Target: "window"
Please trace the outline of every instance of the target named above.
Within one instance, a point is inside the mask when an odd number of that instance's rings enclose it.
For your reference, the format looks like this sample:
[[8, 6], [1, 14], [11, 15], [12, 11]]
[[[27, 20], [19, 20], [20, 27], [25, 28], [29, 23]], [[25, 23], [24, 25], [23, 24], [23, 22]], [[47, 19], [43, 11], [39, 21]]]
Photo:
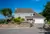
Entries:
[[34, 13], [33, 15], [35, 15]]

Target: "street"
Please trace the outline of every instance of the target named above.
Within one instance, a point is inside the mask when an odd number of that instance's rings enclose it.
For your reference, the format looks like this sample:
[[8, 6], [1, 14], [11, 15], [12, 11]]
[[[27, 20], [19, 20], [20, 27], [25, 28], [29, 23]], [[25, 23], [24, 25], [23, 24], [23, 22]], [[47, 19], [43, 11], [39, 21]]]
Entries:
[[0, 34], [49, 34], [50, 32], [48, 32], [42, 28], [40, 27], [43, 25], [35, 24], [35, 26], [34, 26], [30, 28], [31, 27], [25, 28], [20, 27], [18, 28], [9, 28], [3, 29], [5, 28], [1, 29], [0, 30]]
[[24, 28], [26, 29], [22, 28], [24, 29], [0, 29], [0, 34], [45, 34], [43, 32], [45, 31], [35, 28]]

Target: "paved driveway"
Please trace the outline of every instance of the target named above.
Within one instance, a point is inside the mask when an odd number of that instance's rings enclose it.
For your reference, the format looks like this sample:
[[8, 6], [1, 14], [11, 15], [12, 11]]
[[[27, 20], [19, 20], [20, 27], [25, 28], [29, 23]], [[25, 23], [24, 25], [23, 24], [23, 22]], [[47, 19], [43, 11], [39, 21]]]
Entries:
[[38, 29], [34, 27], [31, 28], [27, 28], [17, 29], [0, 29], [0, 34], [45, 34], [41, 32], [44, 32], [44, 30]]

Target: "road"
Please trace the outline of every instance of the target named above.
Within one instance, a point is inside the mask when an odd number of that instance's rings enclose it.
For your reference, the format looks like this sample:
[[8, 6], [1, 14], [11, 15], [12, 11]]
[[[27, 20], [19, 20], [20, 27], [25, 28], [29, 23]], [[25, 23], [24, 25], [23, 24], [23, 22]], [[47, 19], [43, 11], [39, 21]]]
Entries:
[[[35, 26], [34, 26], [31, 28], [21, 28], [17, 29], [19, 28], [11, 29], [0, 29], [0, 34], [46, 34], [47, 33], [48, 34], [50, 33], [50, 32], [48, 33], [43, 29], [38, 27], [41, 27], [43, 25], [39, 25], [39, 24]], [[45, 32], [46, 32], [46, 33], [45, 33]]]
[[45, 34], [40, 32], [44, 31], [43, 30], [35, 28], [25, 28], [21, 29], [0, 29], [0, 34]]

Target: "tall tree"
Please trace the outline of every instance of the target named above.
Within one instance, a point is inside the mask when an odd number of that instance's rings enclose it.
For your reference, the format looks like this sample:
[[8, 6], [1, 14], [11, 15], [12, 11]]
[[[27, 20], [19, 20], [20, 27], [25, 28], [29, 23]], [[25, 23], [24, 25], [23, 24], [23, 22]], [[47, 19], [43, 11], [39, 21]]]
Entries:
[[12, 10], [9, 8], [5, 8], [1, 10], [2, 14], [6, 17], [6, 16], [9, 17], [12, 15]]
[[47, 2], [47, 3], [44, 10], [42, 10], [44, 11], [39, 14], [41, 14], [45, 17], [46, 17], [47, 20], [50, 20], [50, 2]]

